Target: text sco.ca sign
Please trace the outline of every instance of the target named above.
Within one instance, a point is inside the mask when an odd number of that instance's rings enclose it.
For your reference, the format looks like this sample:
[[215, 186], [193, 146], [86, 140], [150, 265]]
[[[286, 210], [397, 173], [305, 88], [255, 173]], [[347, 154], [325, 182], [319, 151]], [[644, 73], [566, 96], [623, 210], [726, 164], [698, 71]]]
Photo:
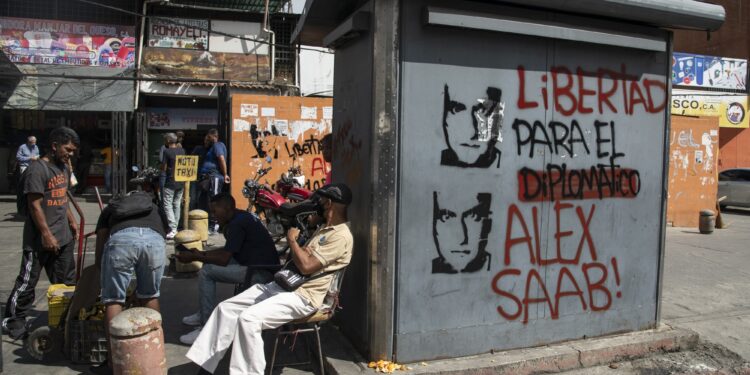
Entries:
[[179, 155], [176, 156], [174, 172], [174, 179], [176, 182], [197, 181], [198, 163], [198, 156], [194, 155]]
[[719, 117], [719, 127], [742, 128], [748, 128], [750, 124], [747, 113], [748, 101], [746, 95], [688, 95], [673, 92], [671, 103], [671, 114], [676, 115]]

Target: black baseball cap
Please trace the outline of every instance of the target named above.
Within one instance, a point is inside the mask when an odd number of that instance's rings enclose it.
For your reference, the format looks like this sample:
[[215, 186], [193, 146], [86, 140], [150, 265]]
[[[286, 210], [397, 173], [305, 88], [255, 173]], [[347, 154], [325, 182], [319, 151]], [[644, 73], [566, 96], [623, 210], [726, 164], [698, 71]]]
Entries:
[[350, 204], [352, 200], [352, 193], [348, 186], [342, 183], [333, 183], [325, 186], [317, 190], [315, 194], [331, 199], [332, 201], [346, 205]]

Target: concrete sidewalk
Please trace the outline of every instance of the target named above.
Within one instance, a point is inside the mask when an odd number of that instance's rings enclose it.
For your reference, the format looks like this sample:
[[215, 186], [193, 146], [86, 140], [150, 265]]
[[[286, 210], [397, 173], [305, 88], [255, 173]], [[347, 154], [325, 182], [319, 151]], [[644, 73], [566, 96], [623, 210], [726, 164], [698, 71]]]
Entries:
[[[464, 373], [470, 369], [472, 373], [525, 372], [529, 367], [518, 367], [520, 363], [536, 364], [549, 371], [572, 370], [577, 374], [598, 373], [613, 370], [605, 364], [625, 360], [619, 373], [639, 373], [622, 370], [636, 368], [633, 362], [626, 362], [631, 357], [603, 356], [604, 360], [591, 361], [586, 365], [606, 365], [582, 370], [583, 346], [610, 341], [610, 348], [628, 337], [640, 337], [644, 349], [664, 335], [673, 338], [660, 343], [679, 343], [678, 348], [703, 349], [693, 333], [682, 328], [692, 329], [704, 339], [721, 344], [750, 359], [750, 304], [747, 286], [750, 281], [750, 256], [744, 253], [750, 250], [750, 211], [734, 211], [725, 217], [732, 225], [711, 235], [699, 235], [696, 229], [668, 228], [662, 322], [672, 326], [675, 330], [660, 329], [651, 333], [639, 333], [529, 349], [411, 365], [413, 373]], [[169, 374], [196, 374], [199, 368], [183, 357], [189, 347], [179, 344], [178, 337], [190, 330], [180, 322], [182, 317], [197, 311], [197, 283], [193, 275], [169, 273], [163, 281], [161, 297]], [[4, 374], [73, 374], [88, 373], [88, 365], [73, 365], [59, 354], [42, 363], [28, 356], [20, 343], [3, 336]], [[332, 325], [324, 325], [323, 344], [329, 371], [341, 374], [374, 373]], [[0, 221], [0, 256], [6, 261], [0, 262], [0, 301], [4, 303], [18, 272], [22, 222]], [[290, 339], [282, 347], [281, 363], [296, 362], [307, 359], [305, 339], [300, 338], [295, 342]], [[34, 324], [43, 325], [46, 321], [46, 289], [49, 284], [43, 275], [37, 288], [36, 306], [33, 313], [40, 317]], [[99, 208], [95, 201], [81, 202], [87, 221], [86, 232], [93, 231]], [[0, 196], [0, 218], [10, 218], [15, 209], [15, 196]], [[276, 374], [312, 374], [313, 367], [306, 365], [295, 367], [284, 366], [274, 369]], [[562, 354], [558, 367], [545, 367], [550, 353]], [[220, 296], [228, 297], [232, 292], [232, 285], [222, 285], [219, 290]], [[268, 356], [273, 343], [272, 337], [267, 335], [266, 350]], [[734, 365], [742, 361], [727, 354], [725, 358]], [[216, 374], [227, 374], [226, 359]], [[215, 235], [210, 240], [218, 244], [224, 239]], [[722, 350], [717, 350], [708, 356], [721, 357]], [[89, 252], [86, 263], [93, 263], [93, 252]], [[673, 357], [664, 357], [666, 362], [674, 361]], [[295, 353], [288, 351], [294, 342]], [[670, 350], [663, 346], [658, 352]], [[645, 353], [654, 353], [650, 348]]]

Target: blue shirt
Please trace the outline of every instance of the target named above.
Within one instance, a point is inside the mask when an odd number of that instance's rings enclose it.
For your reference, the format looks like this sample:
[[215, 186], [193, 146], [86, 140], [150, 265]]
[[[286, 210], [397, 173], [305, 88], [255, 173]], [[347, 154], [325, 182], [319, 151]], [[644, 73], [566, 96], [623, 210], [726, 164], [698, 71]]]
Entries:
[[19, 167], [28, 167], [30, 163], [32, 155], [33, 156], [39, 157], [39, 149], [37, 145], [33, 145], [31, 148], [25, 143], [19, 147], [17, 152], [16, 157]]
[[220, 173], [218, 158], [219, 156], [223, 156], [226, 162], [227, 156], [227, 150], [225, 145], [221, 142], [217, 142], [211, 146], [208, 151], [205, 155], [204, 159], [199, 171], [200, 174], [216, 173]]
[[277, 265], [281, 264], [273, 241], [268, 231], [257, 217], [248, 212], [240, 210], [236, 210], [233, 218], [226, 226], [224, 230], [224, 236], [226, 240], [224, 250], [230, 252], [235, 260], [242, 265], [246, 266]]

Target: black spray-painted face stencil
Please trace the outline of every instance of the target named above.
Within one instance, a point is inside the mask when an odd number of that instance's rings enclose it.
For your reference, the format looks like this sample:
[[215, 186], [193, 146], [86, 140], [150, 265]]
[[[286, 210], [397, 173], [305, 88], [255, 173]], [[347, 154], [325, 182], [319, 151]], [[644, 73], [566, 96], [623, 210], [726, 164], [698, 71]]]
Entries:
[[476, 90], [462, 87], [455, 87], [451, 89], [446, 85], [444, 85], [443, 128], [447, 149], [443, 150], [441, 157], [441, 164], [452, 166], [489, 168], [496, 160], [499, 167], [500, 150], [496, 148], [497, 143], [502, 141], [501, 131], [504, 114], [504, 104], [501, 100], [502, 91], [494, 87], [486, 87], [484, 95], [477, 98]]
[[438, 192], [433, 192], [433, 237], [438, 257], [433, 259], [432, 273], [478, 272], [486, 263], [489, 270], [489, 255], [485, 250], [491, 226], [491, 193], [480, 193], [475, 195], [445, 196], [441, 197]]

